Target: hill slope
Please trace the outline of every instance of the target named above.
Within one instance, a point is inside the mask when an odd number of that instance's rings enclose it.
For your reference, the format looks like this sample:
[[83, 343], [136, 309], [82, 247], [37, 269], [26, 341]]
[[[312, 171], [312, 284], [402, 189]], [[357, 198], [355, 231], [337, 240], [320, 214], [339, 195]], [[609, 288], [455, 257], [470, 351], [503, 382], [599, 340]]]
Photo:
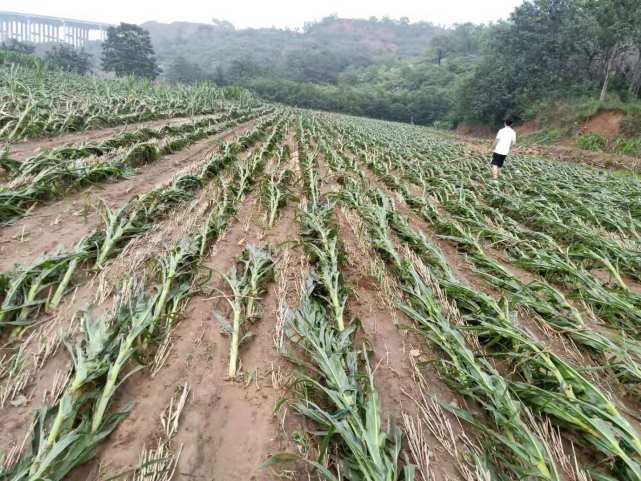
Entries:
[[303, 31], [286, 30], [273, 28], [253, 29], [236, 29], [226, 21], [204, 24], [177, 22], [166, 24], [155, 22], [146, 22], [141, 26], [149, 31], [160, 62], [166, 66], [176, 57], [181, 56], [189, 61], [197, 64], [207, 73], [214, 74], [218, 68], [227, 70], [232, 67], [235, 61], [242, 60], [246, 69], [269, 70], [295, 80], [307, 80], [323, 82], [335, 82], [338, 75], [348, 67], [369, 65], [385, 57], [391, 56], [405, 58], [422, 54], [435, 36], [444, 30], [430, 23], [410, 23], [404, 20], [350, 19], [328, 17], [319, 22], [306, 24]]

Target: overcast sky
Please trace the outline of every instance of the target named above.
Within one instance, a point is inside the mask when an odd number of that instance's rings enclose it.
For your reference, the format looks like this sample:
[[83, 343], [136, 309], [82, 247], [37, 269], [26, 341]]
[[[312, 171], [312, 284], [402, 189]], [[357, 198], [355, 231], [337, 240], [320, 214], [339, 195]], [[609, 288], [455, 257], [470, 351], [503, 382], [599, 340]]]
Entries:
[[336, 13], [341, 17], [367, 18], [371, 16], [399, 18], [405, 16], [412, 21], [426, 20], [437, 24], [448, 25], [470, 21], [476, 23], [485, 23], [507, 17], [516, 5], [521, 4], [522, 0], [328, 0], [321, 1], [297, 0], [221, 0], [209, 2], [205, 0], [154, 1], [134, 0], [109, 0], [103, 1], [77, 0], [1, 0], [0, 10], [56, 16], [110, 23], [140, 23], [150, 20], [165, 22], [182, 21], [209, 23], [214, 18], [231, 21], [237, 28], [252, 27], [301, 27], [305, 21], [318, 20], [325, 16]]

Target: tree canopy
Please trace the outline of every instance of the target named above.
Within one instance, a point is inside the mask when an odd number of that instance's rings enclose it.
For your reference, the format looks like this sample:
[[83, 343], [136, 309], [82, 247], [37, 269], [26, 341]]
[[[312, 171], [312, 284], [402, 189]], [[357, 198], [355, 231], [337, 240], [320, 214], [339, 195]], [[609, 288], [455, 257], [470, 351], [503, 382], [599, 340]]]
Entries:
[[165, 75], [166, 80], [171, 82], [190, 83], [201, 81], [206, 79], [204, 72], [198, 64], [191, 62], [180, 56], [175, 58], [166, 70]]
[[59, 44], [53, 46], [45, 55], [45, 59], [48, 66], [70, 73], [85, 74], [91, 70], [91, 55], [83, 50], [79, 50], [68, 44]]
[[641, 3], [636, 0], [527, 0], [513, 12], [508, 21], [500, 23], [493, 28], [476, 73], [463, 85], [461, 95], [462, 104], [461, 115], [470, 120], [498, 119], [509, 113], [522, 114], [529, 104], [548, 98], [582, 94], [605, 99], [612, 80], [617, 84], [619, 93], [625, 95], [625, 91], [638, 93], [638, 85], [641, 75]]
[[435, 34], [420, 56], [388, 56], [358, 64], [343, 61], [334, 51], [317, 48], [297, 56], [285, 73], [263, 66], [253, 58], [250, 68], [235, 68], [236, 74], [231, 80], [248, 86], [269, 99], [301, 106], [339, 111], [394, 120], [432, 123], [436, 121], [498, 123], [507, 116], [523, 118], [538, 105], [560, 99], [589, 98], [603, 100], [612, 92], [624, 101], [638, 99], [641, 88], [641, 3], [636, 0], [526, 0], [504, 21], [488, 26], [468, 24], [456, 25]]
[[160, 70], [157, 64], [154, 51], [148, 31], [136, 25], [122, 23], [116, 27], [110, 27], [107, 32], [107, 37], [102, 46], [102, 66], [103, 70], [114, 73], [119, 77], [131, 75], [154, 79], [159, 75]]
[[411, 23], [406, 19], [346, 19], [333, 16], [306, 25], [302, 32], [273, 29], [234, 29], [232, 25], [149, 24], [154, 42], [165, 65], [179, 58], [184, 71], [193, 71], [189, 63], [199, 65], [204, 76], [222, 84], [238, 84], [250, 87], [266, 98], [296, 105], [367, 115], [394, 120], [428, 123], [443, 121], [499, 122], [505, 115], [524, 116], [534, 103], [571, 96], [586, 96], [604, 99], [611, 91], [624, 98], [637, 98], [641, 87], [641, 3], [637, 0], [525, 0], [507, 20], [490, 25], [458, 24], [446, 29], [423, 22]]
[[[332, 16], [306, 24], [302, 30], [268, 28], [258, 29], [237, 29], [228, 22], [215, 20], [210, 24], [149, 22], [142, 27], [126, 24], [109, 29], [101, 57], [103, 69], [119, 76], [130, 75], [157, 78], [162, 64], [166, 81], [187, 83], [210, 79], [221, 85], [238, 85], [250, 88], [267, 99], [295, 105], [395, 120], [430, 124], [437, 121], [452, 124], [463, 122], [497, 123], [507, 115], [522, 119], [531, 114], [537, 105], [575, 98], [638, 100], [641, 89], [641, 2], [637, 0], [524, 0], [505, 21], [489, 25], [459, 24], [446, 28], [423, 22], [412, 23], [407, 19], [349, 19]], [[73, 62], [65, 60], [78, 52], [54, 52], [50, 56], [60, 68], [72, 68]], [[31, 47], [15, 42], [4, 47], [21, 51]]]

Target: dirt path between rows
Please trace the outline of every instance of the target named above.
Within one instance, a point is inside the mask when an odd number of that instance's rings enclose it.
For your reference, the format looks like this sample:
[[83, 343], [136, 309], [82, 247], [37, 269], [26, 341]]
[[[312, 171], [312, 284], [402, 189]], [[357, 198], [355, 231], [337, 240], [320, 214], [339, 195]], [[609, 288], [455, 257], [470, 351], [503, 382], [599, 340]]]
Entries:
[[170, 181], [180, 169], [188, 167], [190, 163], [201, 164], [225, 141], [251, 127], [257, 120], [253, 119], [232, 129], [200, 141], [179, 152], [165, 156], [152, 163], [139, 167], [135, 176], [112, 183], [93, 186], [80, 192], [74, 193], [58, 201], [37, 207], [28, 215], [18, 220], [13, 224], [0, 229], [0, 272], [12, 269], [15, 264], [29, 264], [44, 252], [52, 252], [59, 248], [68, 249], [103, 222], [99, 209], [101, 199], [112, 209], [120, 207], [137, 195], [149, 191]]
[[292, 204], [286, 207], [272, 230], [264, 230], [263, 213], [258, 204], [258, 193], [254, 192], [247, 196], [240, 207], [235, 221], [223, 238], [218, 241], [203, 264], [214, 275], [203, 289], [203, 294], [192, 299], [186, 312], [174, 331], [170, 357], [155, 377], [137, 377], [126, 384], [121, 392], [121, 402], [135, 400], [136, 404], [129, 415], [100, 450], [100, 461], [92, 462], [77, 471], [70, 479], [93, 479], [99, 467], [105, 472], [118, 473], [136, 466], [142, 446], [153, 446], [158, 433], [160, 412], [167, 406], [177, 387], [186, 383], [191, 387], [191, 394], [181, 420], [175, 443], [184, 446], [177, 471], [177, 479], [218, 480], [240, 479], [266, 481], [273, 479], [270, 471], [261, 469], [260, 464], [272, 454], [283, 451], [296, 452], [283, 428], [281, 417], [273, 414], [274, 408], [283, 395], [276, 380], [289, 367], [274, 348], [273, 340], [277, 323], [279, 298], [276, 283], [270, 282], [262, 300], [263, 316], [251, 327], [254, 337], [241, 347], [240, 355], [243, 377], [236, 381], [227, 380], [229, 338], [222, 335], [213, 315], [214, 310], [225, 318], [228, 314], [226, 304], [216, 289], [226, 289], [219, 273], [228, 271], [247, 244], [276, 247], [292, 238], [296, 207]]
[[70, 144], [89, 141], [96, 141], [108, 138], [122, 132], [133, 131], [142, 128], [157, 128], [167, 125], [177, 125], [198, 120], [204, 118], [217, 115], [216, 113], [211, 115], [201, 115], [190, 117], [180, 117], [133, 123], [112, 127], [69, 133], [49, 138], [43, 138], [21, 141], [20, 142], [6, 145], [9, 150], [10, 157], [17, 160], [23, 160], [43, 150]]
[[[553, 145], [529, 144], [527, 145], [517, 145], [513, 150], [513, 154], [541, 157], [549, 160], [566, 162], [608, 170], [622, 170], [632, 172], [638, 175], [641, 174], [641, 158], [606, 152], [594, 152], [567, 145]], [[459, 134], [438, 132], [444, 137], [467, 146], [475, 152], [486, 155], [489, 163], [491, 156], [491, 150], [493, 139]]]
[[[442, 355], [432, 349], [425, 340], [412, 330], [412, 321], [399, 311], [396, 305], [400, 298], [386, 300], [385, 305], [381, 301], [382, 286], [379, 279], [372, 277], [367, 268], [376, 254], [366, 249], [368, 240], [364, 237], [359, 240], [353, 213], [339, 210], [337, 217], [339, 237], [348, 254], [347, 265], [343, 270], [352, 295], [348, 304], [348, 313], [360, 320], [363, 328], [362, 338], [355, 341], [355, 348], [361, 348], [360, 342], [366, 342], [370, 346], [369, 361], [374, 371], [375, 387], [380, 396], [382, 420], [385, 426], [392, 425], [403, 426], [403, 414], [417, 418], [420, 410], [414, 400], [421, 400], [421, 394], [410, 359], [411, 355], [428, 359], [437, 359]], [[437, 479], [458, 479], [458, 461], [444, 449], [434, 434], [425, 429], [423, 433], [431, 452], [431, 468], [429, 473], [422, 473], [424, 480], [432, 475]], [[422, 370], [429, 389], [427, 395], [445, 403], [461, 406], [465, 405], [464, 399], [447, 386], [435, 369], [430, 367]], [[455, 436], [462, 434], [462, 427], [452, 416], [448, 416]]]
[[[90, 316], [95, 317], [108, 311], [114, 305], [115, 297], [111, 293], [117, 290], [121, 280], [136, 274], [137, 267], [148, 262], [153, 256], [162, 251], [172, 242], [177, 242], [195, 222], [198, 226], [207, 216], [209, 203], [217, 190], [212, 186], [208, 186], [199, 192], [195, 199], [187, 203], [183, 203], [174, 217], [165, 218], [156, 224], [154, 229], [146, 234], [139, 242], [133, 242], [126, 251], [108, 263], [105, 269], [99, 274], [89, 276], [76, 292], [66, 297], [58, 310], [51, 314], [44, 314], [40, 320], [44, 331], [33, 333], [38, 337], [31, 340], [28, 346], [23, 343], [22, 347], [26, 349], [29, 357], [37, 353], [41, 345], [49, 341], [45, 336], [60, 338], [68, 333], [77, 332], [79, 325], [78, 313], [90, 309]], [[65, 371], [69, 363], [69, 354], [63, 346], [59, 345], [57, 351], [42, 361], [40, 367], [34, 371], [27, 370], [26, 374], [31, 376], [17, 403], [8, 403], [4, 408], [0, 408], [0, 416], [6, 428], [0, 431], [0, 453], [20, 442], [29, 431], [29, 423], [35, 409], [52, 402], [43, 398], [59, 371]], [[158, 416], [166, 406], [162, 404], [153, 415]], [[249, 157], [256, 150], [253, 148], [242, 157]], [[153, 423], [154, 429], [158, 427], [157, 417]], [[104, 297], [101, 293], [102, 289], [107, 293]]]
[[[358, 215], [349, 209], [336, 206], [334, 213], [338, 237], [347, 256], [341, 269], [350, 294], [347, 306], [348, 315], [362, 326], [354, 337], [353, 344], [355, 350], [366, 349], [373, 372], [375, 388], [380, 398], [381, 421], [388, 433], [391, 426], [398, 426], [405, 431], [402, 417], [407, 416], [415, 422], [420, 416], [420, 409], [415, 401], [422, 399], [410, 357], [426, 359], [438, 359], [441, 355], [413, 330], [413, 322], [397, 308], [401, 298], [400, 290], [382, 262], [378, 262], [377, 254], [371, 250], [369, 237]], [[423, 448], [429, 449], [430, 466], [416, 466], [422, 479], [458, 479], [459, 461], [440, 443], [444, 441], [424, 427], [421, 432]], [[450, 389], [433, 366], [421, 370], [428, 390], [424, 395], [442, 402], [464, 407], [466, 400]], [[318, 162], [322, 180], [321, 191], [324, 196], [342, 190], [339, 179], [344, 175], [331, 170], [324, 155], [318, 152]], [[452, 435], [458, 437], [464, 429], [453, 416], [447, 415]], [[408, 432], [404, 432], [403, 446], [407, 448], [410, 441]], [[446, 426], [434, 416], [431, 421], [440, 428]], [[318, 148], [315, 138], [311, 143]]]

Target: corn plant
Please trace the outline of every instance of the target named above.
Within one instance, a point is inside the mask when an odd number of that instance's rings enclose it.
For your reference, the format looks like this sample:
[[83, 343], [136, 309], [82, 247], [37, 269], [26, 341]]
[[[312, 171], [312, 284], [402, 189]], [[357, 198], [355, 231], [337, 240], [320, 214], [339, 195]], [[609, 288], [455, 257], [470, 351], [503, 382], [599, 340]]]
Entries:
[[530, 426], [530, 413], [510, 394], [508, 382], [488, 363], [477, 359], [464, 336], [457, 327], [461, 322], [444, 300], [439, 289], [428, 276], [420, 274], [413, 264], [403, 259], [391, 240], [387, 221], [389, 200], [380, 207], [366, 201], [352, 183], [350, 203], [363, 216], [376, 250], [400, 281], [406, 300], [400, 307], [425, 335], [446, 354], [447, 360], [442, 361], [442, 371], [449, 383], [463, 395], [476, 401], [492, 416], [496, 429], [484, 424], [467, 411], [448, 406], [451, 411], [483, 432], [492, 442], [487, 452], [495, 462], [518, 478], [532, 476], [542, 479], [560, 479], [546, 444]]
[[231, 308], [232, 316], [230, 322], [220, 318], [219, 322], [224, 332], [231, 337], [228, 376], [232, 379], [236, 378], [238, 365], [239, 349], [243, 342], [251, 337], [251, 333], [247, 329], [246, 322], [255, 322], [259, 316], [256, 310], [256, 302], [264, 290], [264, 285], [273, 273], [273, 264], [272, 255], [268, 248], [264, 250], [248, 244], [243, 253], [236, 264], [231, 269], [228, 274], [223, 274], [223, 278], [231, 291], [231, 296], [225, 297]]
[[299, 117], [299, 122], [297, 134], [298, 142], [298, 152], [300, 168], [302, 175], [303, 185], [307, 196], [311, 203], [315, 204], [320, 201], [320, 180], [317, 165], [316, 152], [310, 152], [309, 138], [305, 134], [302, 121]]
[[487, 435], [491, 443], [488, 453], [498, 464], [518, 478], [533, 476], [540, 479], [560, 479], [555, 465], [550, 454], [550, 449], [531, 426], [531, 414], [510, 392], [510, 384], [488, 363], [482, 359], [477, 359], [461, 332], [454, 326], [463, 324], [456, 317], [456, 311], [449, 307], [450, 315], [444, 315], [442, 306], [448, 306], [442, 294], [429, 277], [421, 276], [411, 264], [405, 264], [403, 268], [406, 281], [403, 289], [408, 302], [399, 307], [415, 322], [426, 336], [446, 354], [448, 361], [443, 361], [441, 370], [450, 384], [462, 394], [478, 403], [492, 416], [495, 428], [486, 425], [468, 411], [450, 406], [446, 408]]
[[160, 275], [160, 282], [157, 286], [153, 281], [147, 285], [125, 284], [114, 316], [93, 321], [88, 319], [83, 322], [83, 336], [78, 343], [69, 345], [74, 365], [74, 375], [55, 406], [37, 411], [33, 432], [31, 452], [6, 473], [0, 473], [0, 479], [13, 481], [50, 479], [61, 480], [75, 467], [92, 458], [98, 446], [126, 416], [128, 409], [114, 413], [110, 412], [113, 397], [124, 380], [141, 368], [135, 368], [124, 374], [128, 360], [135, 354], [137, 358], [148, 343], [142, 342], [164, 320], [169, 323], [175, 318], [184, 300], [190, 295], [199, 267], [204, 245], [208, 245], [222, 233], [221, 229], [234, 213], [233, 206], [223, 206], [220, 219], [207, 218], [201, 230], [188, 239], [183, 239], [158, 260], [156, 270]]
[[186, 139], [185, 135], [204, 129], [209, 129], [214, 126], [221, 131], [234, 126], [238, 122], [251, 118], [250, 113], [237, 117], [238, 111], [233, 111], [222, 115], [179, 124], [167, 124], [162, 127], [155, 129], [145, 127], [132, 131], [121, 132], [105, 140], [82, 142], [78, 144], [62, 146], [42, 151], [31, 157], [21, 162], [14, 161], [16, 168], [10, 169], [12, 177], [22, 176], [26, 177], [35, 175], [44, 169], [56, 165], [63, 165], [67, 162], [92, 156], [97, 157], [106, 155], [116, 150], [129, 147], [154, 139], [160, 140], [166, 137], [176, 136], [180, 139]]
[[[82, 159], [71, 161], [55, 162], [45, 167], [40, 164], [41, 168], [33, 175], [29, 174], [15, 179], [12, 184], [14, 188], [0, 188], [0, 222], [8, 222], [24, 214], [34, 203], [51, 199], [62, 196], [68, 191], [91, 184], [105, 181], [110, 178], [119, 178], [134, 175], [132, 168], [156, 160], [161, 156], [185, 147], [199, 138], [211, 134], [207, 131], [198, 131], [187, 137], [180, 137], [179, 143], [173, 142], [164, 146], [152, 142], [144, 142], [136, 144], [116, 158], [109, 160], [103, 160], [99, 158]], [[212, 133], [218, 133], [217, 129], [213, 127]]]
[[454, 240], [463, 245], [476, 272], [494, 286], [503, 290], [513, 305], [526, 307], [536, 313], [549, 325], [560, 333], [567, 335], [578, 345], [602, 356], [602, 366], [611, 370], [624, 387], [632, 392], [635, 396], [639, 396], [639, 388], [641, 384], [641, 346], [633, 340], [606, 329], [595, 330], [588, 327], [580, 311], [567, 300], [563, 293], [543, 280], [524, 283], [509, 271], [501, 264], [487, 256], [477, 240], [462, 229], [459, 237], [448, 236], [449, 239]]
[[[491, 299], [484, 295], [466, 287], [454, 279], [442, 276], [439, 280], [448, 298], [452, 299], [463, 313], [465, 322], [472, 325], [474, 334], [490, 346], [499, 346], [503, 355], [514, 356], [513, 362], [524, 379], [522, 384], [510, 381], [506, 386], [516, 391], [516, 386], [528, 386], [533, 383], [550, 395], [549, 401], [555, 396], [564, 397], [569, 403], [580, 399], [585, 403], [579, 410], [583, 415], [572, 418], [572, 427], [587, 434], [587, 441], [607, 456], [614, 456], [617, 460], [613, 469], [632, 479], [638, 479], [638, 435], [614, 404], [605, 397], [602, 392], [568, 364], [553, 354], [546, 352], [534, 341], [515, 327], [509, 314]], [[553, 406], [552, 402], [542, 401], [538, 403], [532, 400], [530, 405], [537, 413], [542, 409], [560, 423], [567, 425], [569, 416], [563, 417]], [[607, 423], [614, 427], [611, 438], [608, 433], [596, 435], [596, 430], [591, 428], [589, 423], [582, 421], [593, 416], [596, 411], [600, 416], [596, 423]], [[363, 217], [373, 226], [374, 238], [384, 232], [375, 219], [382, 219], [375, 207], [370, 209], [371, 215]], [[438, 265], [439, 258], [428, 252], [427, 261]], [[464, 244], [475, 246], [475, 239], [463, 235]], [[386, 253], [384, 257], [398, 268], [398, 261]], [[420, 253], [422, 243], [414, 241], [411, 245]], [[409, 235], [404, 225], [403, 234], [405, 239], [419, 237]], [[544, 381], [540, 378], [544, 373], [550, 377]], [[387, 245], [382, 241], [374, 241], [378, 245]], [[520, 349], [525, 349], [530, 354], [520, 353]], [[516, 345], [510, 342], [519, 339]]]
[[233, 108], [243, 108], [260, 105], [247, 91], [236, 88], [219, 88], [205, 83], [195, 86], [171, 86], [160, 83], [152, 84], [143, 80], [133, 81], [129, 79], [105, 80], [89, 79], [83, 76], [44, 70], [36, 65], [22, 62], [24, 66], [0, 65], [0, 96], [12, 99], [3, 112], [0, 130], [0, 139], [11, 141], [36, 137], [158, 119], [211, 114]]
[[135, 236], [139, 235], [147, 230], [148, 226], [144, 203], [141, 203], [144, 209], [138, 209], [134, 206], [126, 205], [114, 211], [110, 209], [107, 205], [103, 203], [103, 217], [106, 228], [104, 238], [99, 248], [95, 266], [99, 270], [104, 268], [106, 260], [113, 255], [114, 250], [126, 239]]
[[11, 158], [8, 148], [0, 152], [0, 166], [10, 175], [14, 175], [20, 170], [22, 163], [18, 161]]
[[[298, 377], [299, 397], [293, 406], [297, 411], [315, 423], [322, 438], [320, 443], [323, 447], [318, 461], [307, 460], [323, 478], [333, 481], [343, 479], [377, 481], [414, 480], [414, 466], [408, 465], [401, 469], [399, 459], [401, 448], [401, 430], [394, 426], [390, 437], [383, 432], [380, 416], [380, 401], [374, 386], [373, 375], [365, 352], [353, 352], [352, 342], [355, 326], [350, 326], [342, 331], [336, 330], [331, 307], [327, 305], [324, 296], [318, 297], [316, 284], [311, 278], [307, 283], [298, 307], [288, 318], [286, 331], [292, 345], [299, 347], [308, 359], [301, 367], [308, 366], [307, 372], [301, 372]], [[327, 447], [334, 438], [338, 442], [339, 450], [334, 456]], [[335, 474], [324, 465], [330, 457], [339, 474]], [[365, 363], [365, 375], [359, 373], [358, 366], [361, 361]], [[279, 461], [277, 455], [271, 464]]]
[[106, 415], [106, 411], [116, 389], [122, 382], [121, 372], [126, 362], [135, 352], [134, 342], [147, 326], [151, 319], [149, 313], [154, 301], [137, 296], [133, 305], [122, 304], [113, 319], [84, 320], [83, 325], [83, 336], [79, 342], [73, 345], [69, 344], [70, 353], [74, 362], [74, 375], [57, 404], [50, 408], [42, 408], [37, 412], [32, 435], [32, 450], [8, 473], [2, 473], [3, 478], [11, 481], [48, 479], [61, 480], [75, 467], [94, 456], [98, 444], [109, 435], [126, 414], [127, 411]]
[[339, 331], [343, 331], [345, 327], [345, 308], [348, 297], [344, 287], [344, 283], [339, 266], [341, 254], [335, 229], [331, 225], [332, 203], [320, 204], [311, 204], [299, 212], [299, 221], [302, 227], [303, 245], [312, 263], [317, 266], [313, 273], [314, 279], [322, 288], [332, 310], [334, 319]]
[[[333, 205], [325, 201], [321, 204], [313, 202], [301, 210], [298, 219], [302, 230], [303, 244], [312, 268], [310, 277], [306, 283], [298, 308], [289, 314], [284, 328], [292, 346], [298, 347], [301, 360], [291, 352], [287, 357], [303, 369], [298, 378], [298, 398], [293, 407], [320, 427], [320, 456], [318, 461], [304, 460], [315, 468], [322, 477], [331, 481], [342, 479], [378, 481], [414, 480], [415, 467], [411, 465], [400, 467], [401, 434], [398, 428], [392, 428], [391, 444], [381, 427], [380, 404], [365, 348], [360, 352], [354, 351], [352, 345], [356, 324], [345, 325], [345, 310], [348, 299], [338, 261], [339, 252], [337, 235], [331, 224]], [[332, 457], [329, 446], [334, 440], [339, 448]], [[266, 465], [279, 463], [283, 456], [276, 455]], [[365, 366], [365, 375], [358, 372], [361, 359]], [[327, 465], [330, 458], [337, 474]], [[306, 136], [300, 124], [299, 137]]]
[[[565, 297], [560, 291], [544, 281], [525, 284], [485, 254], [480, 244], [480, 236], [496, 244], [504, 245], [522, 254], [523, 241], [510, 232], [486, 225], [486, 219], [480, 215], [474, 202], [469, 203], [469, 199], [475, 199], [474, 194], [460, 190], [461, 195], [446, 200], [441, 204], [461, 222], [451, 221], [445, 214], [426, 214], [426, 206], [416, 202], [409, 202], [422, 217], [434, 226], [443, 238], [457, 243], [458, 247], [465, 251], [478, 272], [496, 287], [506, 291], [510, 300], [520, 306], [528, 307], [538, 314], [555, 329], [569, 336], [579, 345], [585, 346], [608, 360], [603, 366], [610, 368], [623, 385], [634, 394], [638, 396], [638, 382], [640, 373], [639, 348], [634, 341], [628, 340], [614, 332], [600, 332], [587, 328], [581, 314]], [[392, 214], [390, 220], [397, 234], [420, 256], [429, 259], [429, 264], [440, 270], [451, 281], [455, 280], [446, 272], [447, 264], [425, 245], [425, 240], [421, 234], [412, 231], [398, 215]], [[542, 242], [546, 245], [554, 245], [554, 241], [541, 235], [529, 235], [529, 242]], [[394, 175], [387, 173], [384, 182], [395, 190], [401, 185]], [[582, 284], [589, 285], [597, 292], [603, 292], [602, 288], [591, 281], [591, 276], [582, 275]], [[385, 171], [378, 162], [370, 160], [368, 164], [379, 176]], [[625, 288], [614, 267], [610, 265], [610, 270], [621, 286]], [[406, 201], [414, 198], [409, 192], [400, 190]], [[577, 272], [567, 265], [565, 273]], [[603, 264], [608, 264], [607, 259], [602, 259]], [[609, 307], [618, 303], [608, 302]], [[478, 236], [471, 233], [472, 228]]]
[[[105, 205], [104, 210], [105, 228], [96, 230], [79, 241], [73, 251], [44, 255], [31, 266], [25, 267], [20, 266], [12, 272], [4, 275], [6, 286], [0, 286], [0, 292], [4, 298], [0, 310], [0, 327], [10, 325], [25, 326], [33, 323], [35, 315], [43, 305], [51, 309], [56, 308], [73, 283], [75, 274], [79, 267], [93, 262], [96, 269], [104, 269], [105, 263], [124, 248], [129, 240], [146, 232], [154, 222], [163, 217], [170, 209], [192, 197], [194, 192], [203, 186], [205, 181], [213, 179], [236, 159], [236, 154], [231, 153], [234, 144], [229, 144], [222, 149], [221, 155], [212, 157], [203, 168], [199, 176], [185, 175], [176, 178], [169, 184], [132, 199], [129, 203], [114, 212]], [[258, 132], [272, 124], [269, 120], [256, 127]], [[252, 135], [253, 143], [262, 137]]]
[[261, 199], [267, 213], [267, 224], [269, 228], [272, 228], [278, 215], [278, 211], [284, 207], [292, 195], [290, 187], [293, 179], [293, 172], [288, 169], [272, 172], [271, 176], [265, 179], [261, 194]]
[[[477, 338], [500, 352], [501, 356], [511, 359], [515, 370], [523, 380], [509, 383], [510, 389], [514, 389], [522, 400], [528, 401], [533, 409], [543, 412], [559, 423], [586, 434], [584, 440], [607, 456], [613, 456], [616, 460], [614, 469], [630, 479], [638, 479], [641, 472], [641, 439], [634, 428], [621, 413], [619, 409], [603, 392], [568, 363], [553, 353], [546, 350], [515, 324], [506, 306], [502, 306], [487, 295], [470, 288], [456, 280], [438, 279], [446, 295], [454, 302], [463, 315], [466, 322]], [[538, 396], [526, 397], [518, 387], [533, 386], [541, 388]], [[561, 398], [565, 403], [577, 406], [576, 412], [580, 414], [573, 417], [565, 410], [559, 408]]]
[[69, 256], [62, 254], [45, 255], [37, 259], [31, 266], [18, 268], [7, 281], [4, 291], [4, 298], [0, 310], [0, 326], [24, 326], [30, 324], [30, 314], [38, 310], [46, 301], [39, 295], [43, 292], [50, 291], [54, 286], [56, 281], [66, 270], [73, 259]]

